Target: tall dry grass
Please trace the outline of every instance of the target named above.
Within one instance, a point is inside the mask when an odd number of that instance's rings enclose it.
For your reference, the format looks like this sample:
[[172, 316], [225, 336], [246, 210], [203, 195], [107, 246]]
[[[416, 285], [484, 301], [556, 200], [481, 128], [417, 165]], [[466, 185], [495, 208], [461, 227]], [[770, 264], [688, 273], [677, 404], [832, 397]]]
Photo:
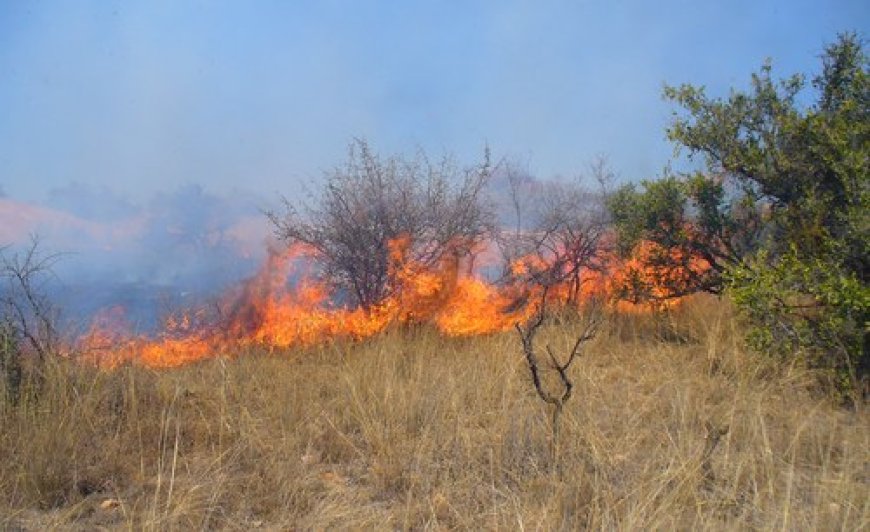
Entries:
[[[814, 390], [812, 375], [796, 366], [762, 360], [742, 349], [739, 328], [726, 305], [702, 298], [667, 320], [644, 317], [614, 317], [571, 369], [576, 387], [563, 415], [557, 457], [551, 454], [548, 412], [533, 391], [515, 333], [463, 340], [448, 340], [427, 329], [393, 331], [366, 342], [271, 354], [258, 351], [163, 372], [130, 366], [108, 373], [62, 361], [51, 364], [38, 397], [26, 394], [18, 406], [4, 405], [0, 417], [0, 529], [219, 529], [598, 529], [866, 529], [870, 522], [870, 417], [862, 406], [847, 411]], [[551, 324], [538, 336], [557, 350], [571, 343], [571, 326]]]

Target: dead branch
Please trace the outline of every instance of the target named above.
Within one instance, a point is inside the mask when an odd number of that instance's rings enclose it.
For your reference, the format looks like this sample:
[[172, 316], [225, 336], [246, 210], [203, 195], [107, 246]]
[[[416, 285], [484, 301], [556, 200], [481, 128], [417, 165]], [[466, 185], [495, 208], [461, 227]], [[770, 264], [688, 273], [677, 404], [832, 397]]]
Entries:
[[541, 400], [552, 406], [552, 413], [551, 424], [554, 459], [557, 453], [557, 442], [560, 417], [564, 406], [571, 397], [574, 388], [574, 384], [570, 377], [569, 372], [570, 367], [581, 354], [582, 345], [595, 337], [601, 322], [602, 314], [599, 307], [593, 306], [564, 362], [561, 362], [549, 344], [545, 345], [545, 350], [548, 355], [551, 367], [559, 376], [561, 389], [554, 391], [546, 389], [541, 378], [541, 367], [534, 345], [534, 339], [536, 334], [545, 320], [547, 297], [549, 286], [545, 286], [542, 293], [538, 311], [524, 329], [519, 323], [515, 326], [520, 336], [525, 358], [536, 393]]

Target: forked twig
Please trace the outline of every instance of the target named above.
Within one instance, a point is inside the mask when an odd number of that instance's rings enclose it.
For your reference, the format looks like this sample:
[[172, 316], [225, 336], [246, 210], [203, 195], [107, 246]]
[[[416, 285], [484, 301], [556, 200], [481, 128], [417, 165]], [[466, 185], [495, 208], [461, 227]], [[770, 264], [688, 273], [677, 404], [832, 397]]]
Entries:
[[540, 366], [533, 343], [535, 335], [544, 322], [546, 313], [546, 302], [548, 287], [545, 286], [542, 292], [539, 310], [529, 323], [525, 329], [517, 322], [516, 327], [521, 339], [523, 350], [535, 390], [540, 399], [553, 407], [552, 418], [552, 446], [555, 459], [560, 416], [566, 402], [571, 398], [574, 386], [573, 382], [568, 374], [568, 370], [581, 353], [581, 345], [595, 337], [601, 322], [601, 309], [595, 308], [576, 340], [565, 362], [560, 362], [550, 345], [546, 345], [545, 349], [550, 359], [553, 369], [558, 373], [561, 384], [561, 390], [555, 393], [548, 390], [544, 387], [540, 374]]

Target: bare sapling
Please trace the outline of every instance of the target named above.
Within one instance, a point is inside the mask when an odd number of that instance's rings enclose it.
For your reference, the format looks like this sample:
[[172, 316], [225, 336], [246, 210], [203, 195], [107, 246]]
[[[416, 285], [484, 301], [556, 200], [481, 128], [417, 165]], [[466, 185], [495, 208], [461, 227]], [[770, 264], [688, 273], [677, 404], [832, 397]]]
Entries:
[[45, 255], [41, 253], [38, 238], [34, 237], [29, 246], [16, 253], [10, 253], [8, 248], [0, 248], [0, 371], [5, 381], [6, 394], [13, 403], [17, 403], [22, 383], [22, 358], [26, 352], [35, 355], [35, 376], [39, 377], [44, 362], [56, 349], [59, 335], [56, 327], [57, 309], [47, 295], [46, 285], [52, 274], [52, 268], [59, 255]]
[[547, 312], [546, 307], [547, 287], [542, 294], [539, 310], [525, 327], [517, 322], [516, 329], [520, 335], [523, 351], [533, 385], [539, 398], [551, 407], [551, 447], [554, 464], [558, 456], [558, 444], [560, 421], [565, 404], [569, 401], [573, 393], [574, 385], [569, 373], [570, 367], [582, 354], [582, 346], [594, 338], [597, 333], [602, 320], [602, 313], [599, 304], [593, 304], [582, 321], [576, 339], [563, 362], [550, 345], [546, 343], [545, 348], [550, 367], [558, 376], [558, 384], [555, 388], [546, 386], [542, 378], [542, 366], [534, 342], [535, 335], [544, 323]]

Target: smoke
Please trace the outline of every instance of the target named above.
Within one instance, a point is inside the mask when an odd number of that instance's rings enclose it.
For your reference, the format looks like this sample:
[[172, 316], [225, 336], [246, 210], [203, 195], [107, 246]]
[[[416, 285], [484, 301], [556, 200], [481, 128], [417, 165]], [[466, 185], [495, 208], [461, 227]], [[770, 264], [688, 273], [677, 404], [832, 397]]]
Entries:
[[121, 222], [134, 216], [140, 212], [141, 208], [133, 203], [124, 196], [104, 185], [99, 187], [79, 182], [73, 182], [68, 185], [51, 189], [47, 194], [46, 206], [85, 219], [96, 222], [110, 223]]
[[101, 310], [117, 306], [125, 307], [129, 321], [139, 330], [147, 331], [156, 326], [160, 315], [177, 308], [202, 301], [255, 272], [267, 253], [271, 231], [262, 209], [269, 206], [269, 202], [252, 193], [240, 192], [230, 195], [218, 195], [196, 185], [184, 186], [169, 192], [160, 192], [141, 202], [134, 202], [111, 188], [73, 183], [50, 191], [45, 202], [38, 204], [0, 197], [0, 245], [8, 245], [12, 250], [29, 244], [37, 236], [42, 253], [59, 253], [50, 290], [61, 309], [67, 328], [81, 329]]

